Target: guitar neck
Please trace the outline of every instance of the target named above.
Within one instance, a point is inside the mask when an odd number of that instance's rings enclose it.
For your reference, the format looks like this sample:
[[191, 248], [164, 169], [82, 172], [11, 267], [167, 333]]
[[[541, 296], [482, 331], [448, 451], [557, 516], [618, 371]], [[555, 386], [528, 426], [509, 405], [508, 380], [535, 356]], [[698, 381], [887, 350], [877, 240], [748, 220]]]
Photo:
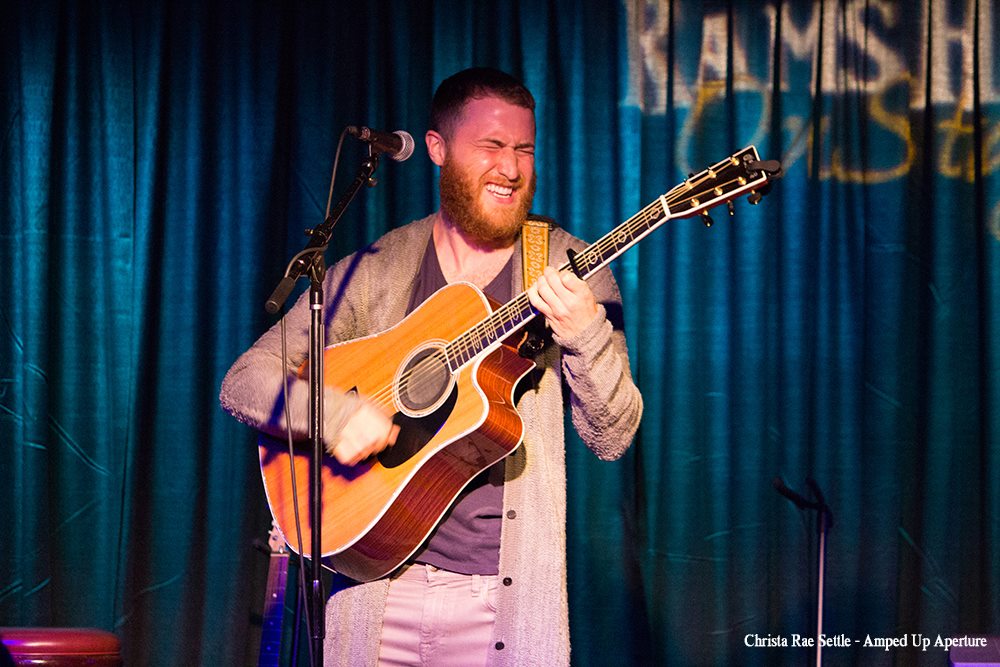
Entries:
[[[747, 192], [752, 193], [780, 173], [780, 166], [775, 163], [761, 163], [756, 149], [750, 146], [684, 181], [646, 206], [630, 218], [574, 256], [560, 267], [560, 271], [574, 271], [583, 279], [587, 279], [636, 244], [669, 219], [691, 217], [723, 203], [729, 202]], [[533, 319], [538, 314], [532, 307], [526, 293], [522, 293], [445, 346], [448, 363], [452, 373], [492, 349], [503, 339]]]
[[272, 553], [270, 556], [267, 583], [262, 620], [261, 638], [258, 665], [262, 667], [279, 666], [282, 640], [286, 582], [288, 569], [289, 553]]
[[[464, 333], [447, 346], [448, 361], [453, 372], [493, 348], [498, 342], [535, 318], [538, 314], [531, 305], [527, 293], [523, 292], [508, 303], [494, 310], [492, 314]], [[586, 279], [605, 266], [668, 219], [669, 212], [661, 198], [647, 206], [634, 216], [576, 255], [575, 259], [582, 278]], [[573, 269], [567, 262], [558, 269], [565, 272]]]

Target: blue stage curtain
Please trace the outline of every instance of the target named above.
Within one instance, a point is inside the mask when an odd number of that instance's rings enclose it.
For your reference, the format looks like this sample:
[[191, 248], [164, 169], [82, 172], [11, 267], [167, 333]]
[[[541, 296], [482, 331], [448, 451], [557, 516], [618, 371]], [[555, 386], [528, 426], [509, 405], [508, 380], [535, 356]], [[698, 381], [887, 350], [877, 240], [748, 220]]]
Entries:
[[[815, 520], [774, 492], [775, 476], [804, 493], [806, 477], [816, 479], [835, 515], [826, 557], [825, 634], [843, 639], [1000, 633], [1000, 93], [1000, 10], [984, 0], [753, 2], [302, 2], [40, 2], [9, 2], [0, 49], [0, 499], [8, 531], [0, 561], [0, 625], [98, 626], [119, 633], [128, 665], [249, 664], [255, 661], [266, 559], [250, 547], [269, 527], [252, 434], [219, 410], [216, 396], [228, 365], [271, 323], [261, 307], [303, 234], [323, 218], [336, 140], [346, 124], [409, 130], [418, 140], [418, 154], [405, 164], [382, 161], [378, 188], [362, 191], [338, 227], [329, 261], [436, 207], [436, 173], [421, 147], [430, 97], [441, 78], [471, 64], [501, 67], [522, 78], [538, 97], [537, 210], [592, 241], [688, 176], [751, 143], [786, 170], [758, 207], [736, 201], [734, 218], [717, 208], [711, 229], [696, 218], [673, 219], [614, 264], [625, 301], [630, 354], [647, 409], [636, 444], [621, 462], [599, 463], [573, 438], [569, 443], [569, 588], [574, 664], [801, 665], [812, 659], [809, 648], [752, 646], [814, 633], [816, 569]], [[942, 650], [887, 652], [854, 643], [824, 648], [828, 664], [941, 664]], [[351, 179], [362, 149], [347, 142], [337, 187]]]

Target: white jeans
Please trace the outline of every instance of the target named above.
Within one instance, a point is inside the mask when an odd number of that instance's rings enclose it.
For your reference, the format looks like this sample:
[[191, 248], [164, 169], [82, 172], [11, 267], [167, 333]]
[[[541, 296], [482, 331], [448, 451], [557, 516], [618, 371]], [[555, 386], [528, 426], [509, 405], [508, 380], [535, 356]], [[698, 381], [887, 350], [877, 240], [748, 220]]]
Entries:
[[391, 581], [384, 617], [378, 665], [397, 666], [471, 667], [485, 664], [490, 645], [495, 616], [497, 576], [458, 574], [426, 565], [415, 564]]

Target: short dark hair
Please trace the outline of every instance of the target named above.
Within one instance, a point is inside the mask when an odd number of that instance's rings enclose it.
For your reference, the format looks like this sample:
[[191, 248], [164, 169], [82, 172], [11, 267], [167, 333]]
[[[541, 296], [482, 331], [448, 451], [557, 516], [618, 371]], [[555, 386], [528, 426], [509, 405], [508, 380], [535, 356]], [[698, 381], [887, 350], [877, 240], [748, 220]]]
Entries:
[[445, 79], [438, 87], [433, 97], [429, 122], [430, 129], [448, 137], [466, 104], [473, 99], [496, 97], [516, 106], [522, 107], [534, 112], [535, 101], [531, 93], [518, 79], [500, 70], [482, 67], [476, 67], [463, 70]]

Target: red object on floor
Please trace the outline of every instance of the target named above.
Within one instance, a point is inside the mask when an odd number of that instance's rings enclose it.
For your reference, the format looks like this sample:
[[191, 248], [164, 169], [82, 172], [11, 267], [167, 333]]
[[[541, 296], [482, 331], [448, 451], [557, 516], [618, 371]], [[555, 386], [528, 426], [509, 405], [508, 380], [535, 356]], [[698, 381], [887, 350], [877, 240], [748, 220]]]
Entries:
[[[119, 638], [112, 633], [94, 628], [31, 628], [1, 627], [0, 639], [16, 665], [26, 665], [52, 667], [120, 667], [122, 663]], [[5, 664], [0, 656], [0, 665]]]

